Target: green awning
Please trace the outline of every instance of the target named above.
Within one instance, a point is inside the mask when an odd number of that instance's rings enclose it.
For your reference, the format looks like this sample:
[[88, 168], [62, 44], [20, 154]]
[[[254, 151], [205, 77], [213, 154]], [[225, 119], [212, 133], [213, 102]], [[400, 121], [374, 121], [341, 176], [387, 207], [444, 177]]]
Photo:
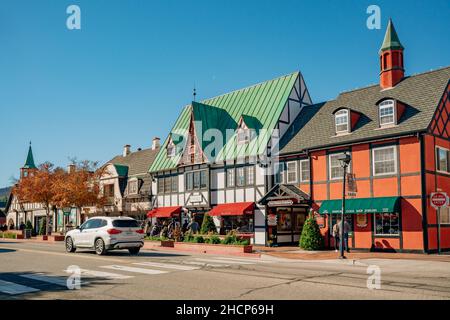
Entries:
[[[345, 204], [345, 214], [355, 214], [376, 213], [380, 213], [399, 212], [400, 200], [399, 202], [400, 197], [379, 197], [377, 198], [366, 198], [350, 199], [346, 199]], [[342, 200], [326, 200], [322, 202], [319, 211], [320, 214], [341, 214], [342, 208]]]

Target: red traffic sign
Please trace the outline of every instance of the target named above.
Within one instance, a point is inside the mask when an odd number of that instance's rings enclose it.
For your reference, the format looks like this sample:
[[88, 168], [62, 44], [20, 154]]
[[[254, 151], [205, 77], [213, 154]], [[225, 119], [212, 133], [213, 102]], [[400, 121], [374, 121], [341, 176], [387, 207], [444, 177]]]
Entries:
[[433, 206], [435, 208], [440, 208], [446, 206], [448, 202], [448, 197], [446, 193], [444, 192], [433, 192], [435, 193], [431, 193], [430, 198], [431, 206]]

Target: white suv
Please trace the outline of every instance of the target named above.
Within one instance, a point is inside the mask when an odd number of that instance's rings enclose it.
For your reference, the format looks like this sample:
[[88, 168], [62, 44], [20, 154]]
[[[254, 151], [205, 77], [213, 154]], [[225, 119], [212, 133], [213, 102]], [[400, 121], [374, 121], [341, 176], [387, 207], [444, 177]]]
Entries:
[[104, 255], [108, 250], [121, 249], [128, 249], [131, 254], [138, 254], [141, 248], [144, 244], [144, 233], [136, 220], [128, 217], [95, 217], [88, 220], [79, 227], [68, 232], [65, 237], [65, 245], [67, 252], [75, 252], [77, 248], [85, 248], [94, 249], [98, 255]]

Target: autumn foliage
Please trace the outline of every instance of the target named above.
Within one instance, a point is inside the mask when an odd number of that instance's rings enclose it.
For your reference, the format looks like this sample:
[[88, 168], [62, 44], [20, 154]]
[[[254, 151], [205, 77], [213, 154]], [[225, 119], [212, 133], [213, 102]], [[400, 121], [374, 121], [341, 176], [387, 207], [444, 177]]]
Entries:
[[34, 170], [20, 180], [13, 189], [13, 193], [20, 204], [31, 203], [40, 203], [46, 211], [46, 234], [49, 234], [49, 219], [52, 211], [66, 207], [72, 207], [81, 209], [84, 206], [90, 206], [103, 207], [105, 200], [100, 191], [99, 178], [102, 173], [101, 170], [96, 170], [96, 164], [88, 161], [84, 161], [79, 163], [74, 163], [70, 172], [60, 168], [56, 168], [50, 163], [45, 163]]

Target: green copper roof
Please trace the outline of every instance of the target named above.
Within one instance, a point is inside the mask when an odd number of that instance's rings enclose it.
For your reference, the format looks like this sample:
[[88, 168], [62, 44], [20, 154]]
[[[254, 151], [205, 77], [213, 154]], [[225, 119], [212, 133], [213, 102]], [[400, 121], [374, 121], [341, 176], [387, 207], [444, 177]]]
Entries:
[[[261, 154], [265, 151], [271, 132], [277, 124], [285, 105], [299, 75], [299, 71], [285, 76], [213, 98], [204, 100], [199, 103], [195, 102], [184, 108], [171, 131], [170, 136], [177, 147], [178, 155], [172, 158], [168, 158], [166, 148], [168, 139], [164, 144], [151, 167], [150, 172], [160, 171], [175, 168], [179, 161], [186, 139], [179, 139], [187, 136], [191, 117], [194, 118], [196, 134], [203, 149], [212, 142], [200, 140], [208, 129], [217, 129], [223, 134], [223, 148], [217, 151], [214, 159], [208, 159], [216, 161], [230, 160], [246, 156], [255, 156]], [[230, 130], [235, 133], [241, 116], [251, 129], [267, 129], [266, 133], [257, 137], [247, 144], [236, 145], [235, 135], [226, 134]]]
[[128, 172], [129, 168], [128, 166], [114, 164], [114, 168], [115, 167], [119, 177], [124, 177], [128, 176]]
[[36, 169], [36, 166], [34, 160], [31, 144], [30, 144], [28, 153], [27, 157], [26, 162], [23, 168], [26, 169]]
[[390, 18], [387, 28], [383, 43], [381, 48], [380, 49], [380, 53], [381, 51], [392, 50], [403, 50], [404, 48], [400, 42], [399, 38], [394, 27], [392, 20]]

